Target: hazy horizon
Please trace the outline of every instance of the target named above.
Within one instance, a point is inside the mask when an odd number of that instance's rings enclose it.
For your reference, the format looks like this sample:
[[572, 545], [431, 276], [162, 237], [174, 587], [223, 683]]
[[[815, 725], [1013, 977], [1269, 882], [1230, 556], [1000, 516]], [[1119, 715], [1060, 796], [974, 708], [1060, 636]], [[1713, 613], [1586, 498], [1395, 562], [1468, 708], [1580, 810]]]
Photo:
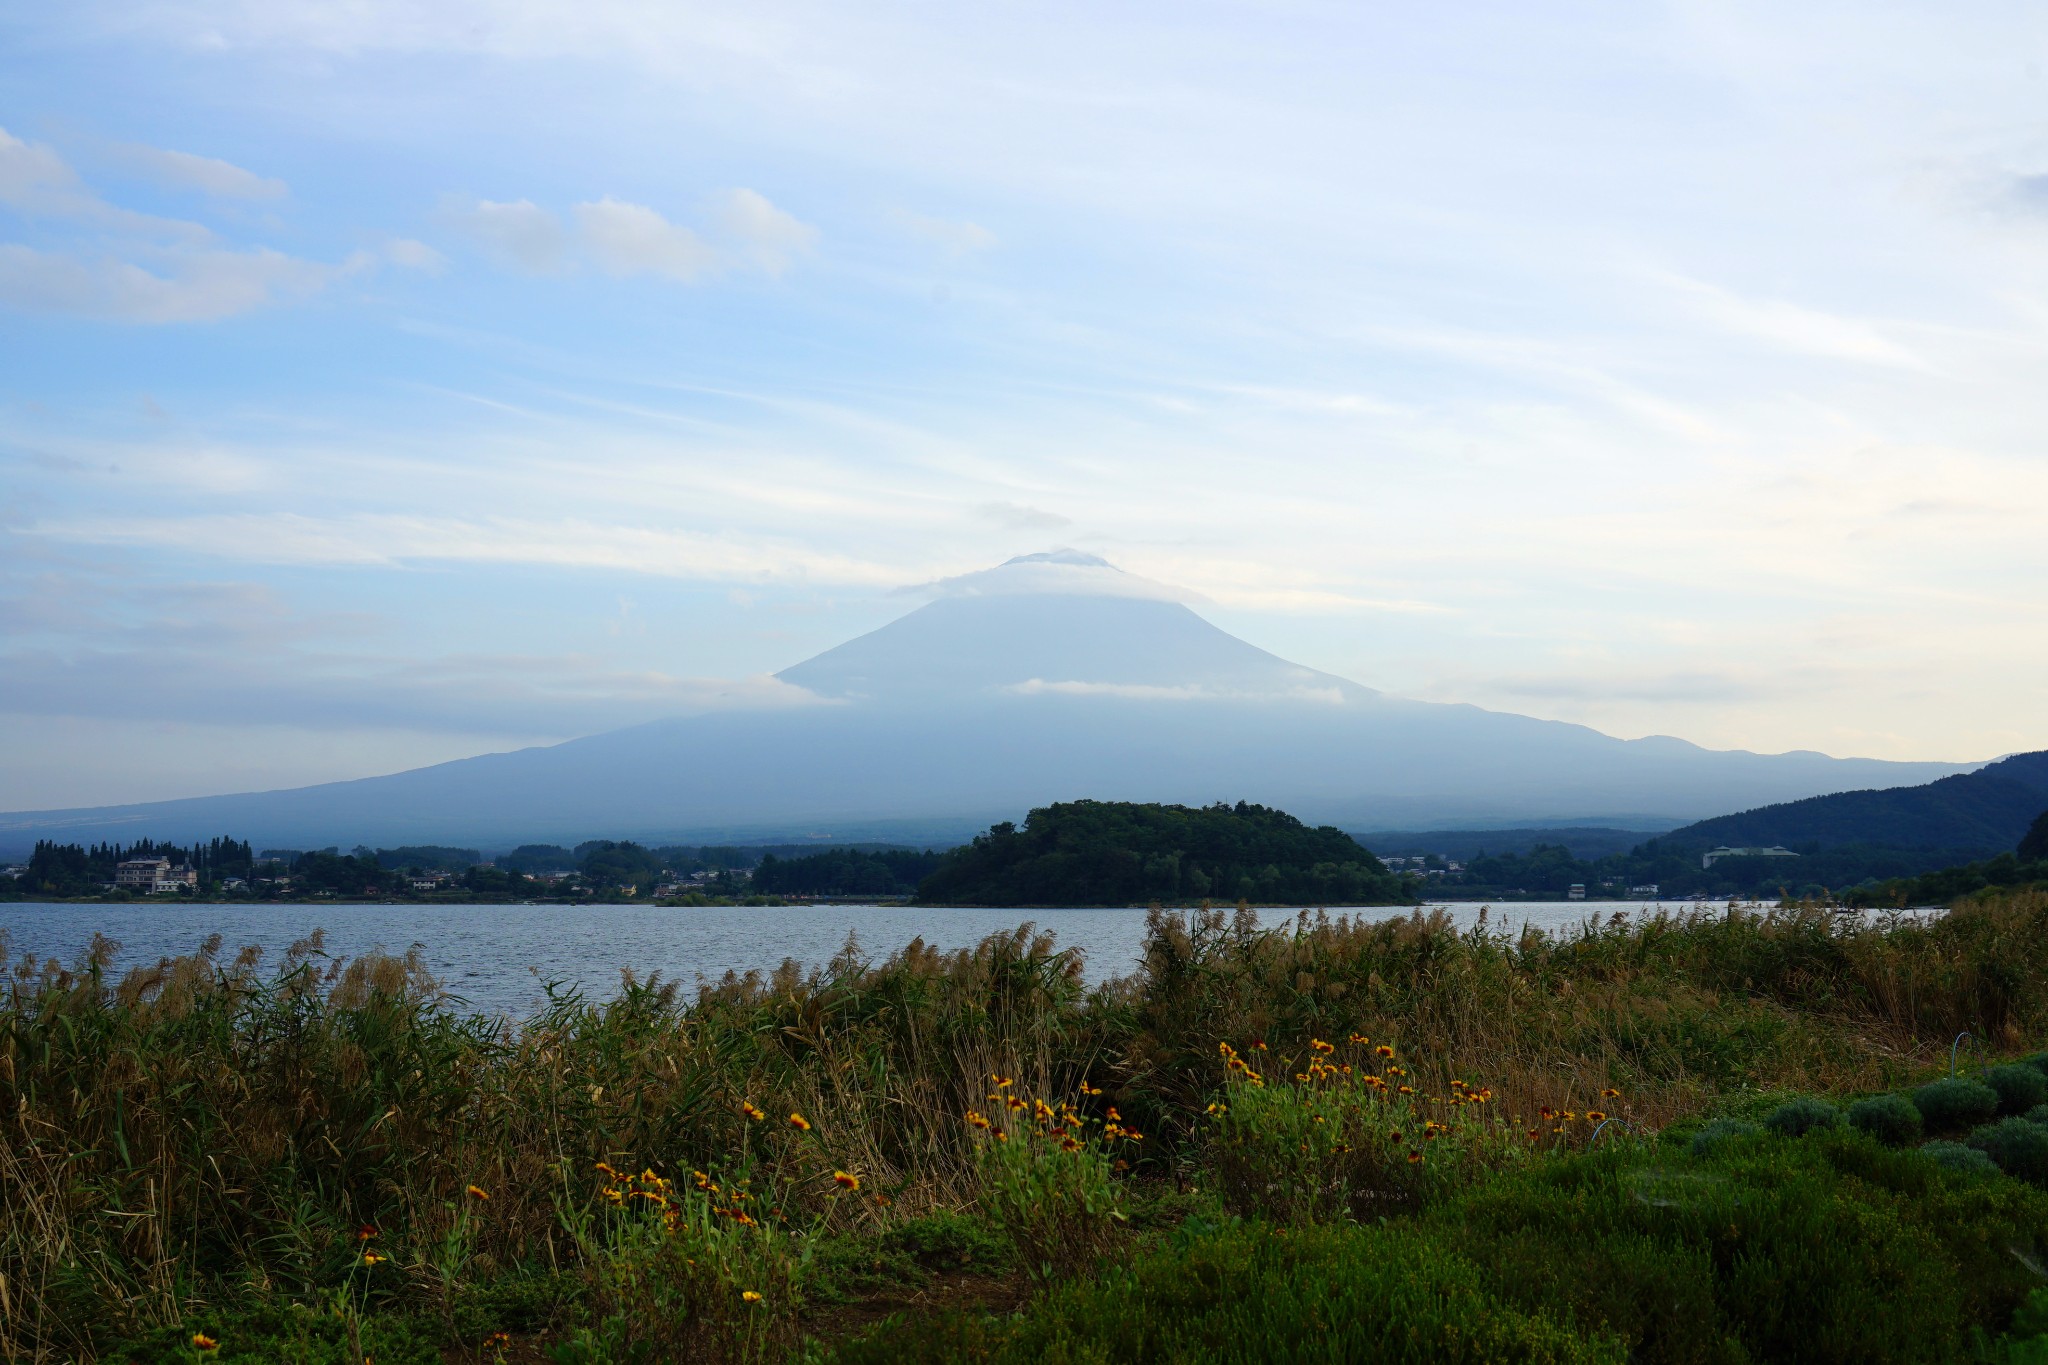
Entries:
[[2048, 745], [2048, 451], [2048, 129], [2048, 12], [2027, 6], [1483, 5], [1454, 13], [1315, 4], [991, 10], [715, 4], [89, 0], [0, 17], [0, 810], [71, 807], [297, 786], [589, 735], [691, 709], [774, 700], [774, 674], [883, 625], [1010, 557], [1065, 546], [1104, 557], [1258, 650], [1369, 689], [1722, 748], [1969, 763]]

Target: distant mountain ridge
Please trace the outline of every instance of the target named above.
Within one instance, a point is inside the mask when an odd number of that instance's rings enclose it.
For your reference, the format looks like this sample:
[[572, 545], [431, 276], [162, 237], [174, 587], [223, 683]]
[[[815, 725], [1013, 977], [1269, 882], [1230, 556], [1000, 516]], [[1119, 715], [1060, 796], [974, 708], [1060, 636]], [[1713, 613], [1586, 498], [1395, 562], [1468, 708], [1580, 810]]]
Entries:
[[41, 839], [205, 838], [228, 831], [267, 846], [442, 844], [488, 849], [599, 838], [695, 843], [915, 828], [922, 843], [939, 822], [967, 833], [1073, 798], [1183, 804], [1246, 800], [1348, 828], [1580, 823], [1594, 810], [1683, 820], [1842, 790], [1919, 784], [1976, 766], [1709, 750], [1668, 736], [1624, 741], [1579, 725], [1390, 696], [1265, 652], [1202, 619], [1173, 593], [1088, 555], [1056, 550], [929, 586], [936, 599], [881, 628], [782, 671], [783, 683], [811, 694], [810, 704], [692, 714], [545, 747], [485, 755], [396, 774], [284, 791], [0, 815], [0, 853]]
[[1969, 850], [1984, 855], [2012, 850], [2048, 807], [2048, 750], [2008, 756], [1970, 773], [1949, 776], [1921, 786], [1840, 792], [1757, 808], [1686, 825], [1659, 838], [1669, 844], [1733, 847], [1870, 844], [1907, 848]]

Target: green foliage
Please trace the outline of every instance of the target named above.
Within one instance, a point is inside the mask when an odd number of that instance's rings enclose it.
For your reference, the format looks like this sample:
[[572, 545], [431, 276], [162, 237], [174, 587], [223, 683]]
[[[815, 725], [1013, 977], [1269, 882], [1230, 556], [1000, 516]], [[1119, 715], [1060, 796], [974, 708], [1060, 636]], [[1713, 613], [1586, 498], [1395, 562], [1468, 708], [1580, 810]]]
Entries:
[[2018, 859], [2023, 862], [2048, 862], [2048, 810], [2043, 810], [2034, 820], [2015, 851]]
[[1789, 1100], [1772, 1111], [1764, 1120], [1764, 1126], [1780, 1136], [1798, 1138], [1816, 1130], [1836, 1127], [1843, 1122], [1842, 1112], [1834, 1105], [1826, 1100], [1810, 1096], [1801, 1096]]
[[2048, 1185], [2048, 1129], [2019, 1117], [2008, 1117], [1996, 1123], [1980, 1127], [1971, 1133], [1967, 1145], [1985, 1153], [2006, 1173], [2037, 1185]]
[[2022, 1064], [2008, 1064], [1987, 1068], [1977, 1078], [1998, 1095], [1998, 1113], [2005, 1115], [2022, 1114], [2048, 1101], [2048, 1076], [2033, 1066]]
[[[318, 1306], [279, 1302], [190, 1314], [179, 1326], [162, 1328], [122, 1343], [111, 1355], [127, 1365], [191, 1365], [200, 1360], [268, 1365], [287, 1360], [298, 1365], [355, 1365], [365, 1357], [382, 1365], [442, 1365], [439, 1334], [431, 1325], [407, 1317], [384, 1314], [365, 1316], [344, 1300]], [[201, 1333], [219, 1344], [217, 1352], [203, 1354], [193, 1348], [193, 1336]]]
[[950, 1209], [939, 1209], [891, 1228], [879, 1238], [883, 1249], [907, 1256], [929, 1270], [999, 1269], [1010, 1260], [1010, 1245], [982, 1220]]
[[1546, 1312], [1522, 1310], [1481, 1288], [1482, 1271], [1442, 1239], [1395, 1227], [1364, 1235], [1344, 1228], [1310, 1227], [1288, 1231], [1259, 1224], [1237, 1224], [1174, 1245], [1125, 1272], [1063, 1286], [1014, 1325], [967, 1317], [893, 1321], [832, 1355], [837, 1365], [881, 1365], [898, 1361], [1071, 1362], [1300, 1363], [1353, 1360], [1400, 1364], [1622, 1362], [1626, 1356], [1612, 1339], [1585, 1334]]
[[403, 846], [392, 849], [376, 849], [373, 854], [379, 866], [386, 869], [411, 869], [462, 872], [483, 861], [481, 853], [476, 849], [430, 846]]
[[971, 1111], [967, 1121], [972, 1133], [983, 1206], [993, 1224], [1010, 1238], [1026, 1271], [1042, 1281], [1083, 1269], [1110, 1250], [1120, 1224], [1128, 1222], [1121, 1189], [1113, 1174], [1114, 1165], [1126, 1164], [1116, 1151], [1136, 1152], [1143, 1135], [1115, 1122], [1092, 1120], [1064, 1102], [1057, 1105], [1013, 1093], [1009, 1079], [996, 1077], [997, 1091], [989, 1096], [990, 1118]]
[[920, 882], [938, 867], [942, 855], [931, 851], [891, 850], [868, 851], [854, 849], [828, 851], [787, 859], [768, 852], [754, 870], [752, 887], [762, 894], [797, 895], [846, 895], [907, 896], [915, 893]]
[[919, 889], [920, 900], [946, 904], [1066, 906], [1221, 899], [1304, 904], [1399, 904], [1413, 898], [1376, 858], [1335, 827], [1311, 828], [1283, 812], [1245, 803], [1199, 807], [1081, 800], [1032, 810], [1022, 831], [1005, 822], [945, 856]]
[[1118, 1273], [1059, 1287], [1011, 1321], [967, 1316], [891, 1323], [830, 1357], [841, 1365], [907, 1358], [937, 1362], [1212, 1362], [1379, 1360], [1628, 1360], [1646, 1365], [1710, 1362], [1959, 1362], [1968, 1358], [1971, 1329], [2004, 1322], [2031, 1288], [2048, 1198], [2019, 1182], [1957, 1179], [1914, 1153], [1887, 1150], [1853, 1130], [1816, 1131], [1806, 1140], [1728, 1146], [1705, 1162], [1625, 1143], [1515, 1167], [1406, 1221], [1298, 1225], [1190, 1220], [1180, 1236]]
[[1994, 1175], [1999, 1173], [1999, 1167], [1988, 1154], [1977, 1148], [1953, 1141], [1941, 1140], [1924, 1144], [1919, 1150], [1923, 1156], [1945, 1169], [1967, 1175]]
[[1917, 1108], [1903, 1094], [1887, 1093], [1858, 1101], [1849, 1108], [1846, 1119], [1850, 1125], [1869, 1134], [1886, 1145], [1897, 1147], [1911, 1145], [1919, 1141], [1922, 1133], [1922, 1118]]
[[1923, 1086], [1913, 1092], [1912, 1099], [1928, 1129], [1937, 1132], [1964, 1129], [1988, 1120], [1998, 1111], [2000, 1100], [1999, 1093], [1980, 1082], [1962, 1077], [1949, 1077]]
[[1728, 1145], [1750, 1139], [1764, 1132], [1761, 1125], [1744, 1120], [1724, 1117], [1705, 1124], [1690, 1138], [1689, 1151], [1696, 1157], [1710, 1157]]

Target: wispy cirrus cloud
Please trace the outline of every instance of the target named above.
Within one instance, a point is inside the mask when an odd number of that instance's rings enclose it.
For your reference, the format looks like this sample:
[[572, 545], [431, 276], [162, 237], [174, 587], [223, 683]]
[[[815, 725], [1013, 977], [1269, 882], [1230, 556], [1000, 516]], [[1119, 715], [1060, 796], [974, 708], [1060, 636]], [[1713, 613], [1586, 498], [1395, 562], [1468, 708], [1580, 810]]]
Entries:
[[649, 206], [609, 196], [574, 204], [565, 218], [531, 201], [451, 200], [443, 204], [441, 220], [472, 240], [499, 263], [530, 274], [558, 274], [583, 259], [607, 275], [623, 278], [646, 275], [684, 284], [741, 268], [778, 276], [815, 248], [820, 233], [753, 190], [740, 188], [713, 195], [707, 206], [710, 238]]

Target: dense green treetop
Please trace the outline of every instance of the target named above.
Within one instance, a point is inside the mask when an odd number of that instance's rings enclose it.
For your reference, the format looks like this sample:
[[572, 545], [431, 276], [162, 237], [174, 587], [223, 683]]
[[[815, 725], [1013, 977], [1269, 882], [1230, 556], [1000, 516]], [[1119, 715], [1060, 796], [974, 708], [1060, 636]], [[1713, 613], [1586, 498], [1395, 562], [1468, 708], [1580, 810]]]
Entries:
[[893, 896], [914, 894], [920, 882], [938, 867], [942, 856], [929, 850], [922, 852], [905, 849], [870, 851], [849, 849], [825, 851], [789, 858], [767, 853], [755, 869], [751, 889], [761, 894], [812, 896]]
[[1412, 900], [1403, 882], [1347, 834], [1331, 826], [1312, 828], [1284, 812], [1246, 803], [1200, 807], [1083, 800], [1034, 809], [1021, 830], [1006, 821], [947, 854], [918, 890], [924, 902], [1012, 906], [1110, 905], [1211, 899], [1304, 904], [1400, 904]]
[[2021, 862], [2048, 861], [2048, 810], [2044, 810], [2035, 820], [2016, 851]]

